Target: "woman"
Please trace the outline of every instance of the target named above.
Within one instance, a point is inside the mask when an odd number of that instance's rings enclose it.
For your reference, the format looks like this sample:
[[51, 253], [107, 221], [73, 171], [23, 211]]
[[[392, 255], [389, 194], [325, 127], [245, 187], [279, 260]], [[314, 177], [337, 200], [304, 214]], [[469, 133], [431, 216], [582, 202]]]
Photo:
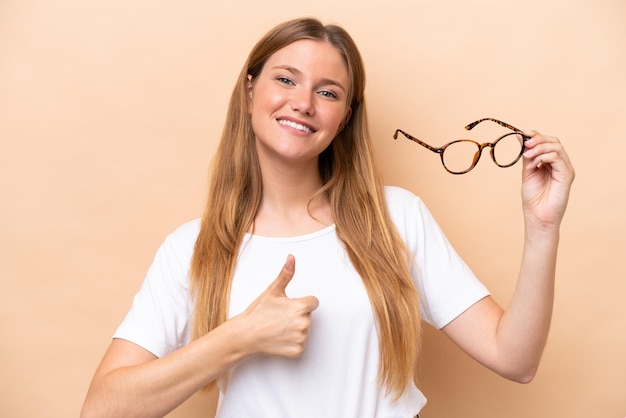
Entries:
[[201, 388], [218, 382], [221, 392], [218, 417], [320, 417], [414, 417], [426, 402], [414, 381], [422, 318], [439, 328], [472, 357], [506, 378], [525, 383], [533, 379], [546, 340], [551, 316], [559, 228], [575, 173], [558, 139], [529, 131], [524, 156], [522, 195], [526, 234], [518, 283], [510, 306], [505, 312], [458, 257], [419, 198], [401, 188], [383, 187], [373, 162], [364, 98], [365, 75], [359, 51], [344, 29], [312, 19], [297, 19], [275, 27], [253, 48], [234, 89], [222, 138], [213, 165], [208, 202], [202, 219], [185, 224], [169, 236], [159, 250], [129, 314], [119, 328], [94, 377], [83, 408], [83, 416], [163, 416]]

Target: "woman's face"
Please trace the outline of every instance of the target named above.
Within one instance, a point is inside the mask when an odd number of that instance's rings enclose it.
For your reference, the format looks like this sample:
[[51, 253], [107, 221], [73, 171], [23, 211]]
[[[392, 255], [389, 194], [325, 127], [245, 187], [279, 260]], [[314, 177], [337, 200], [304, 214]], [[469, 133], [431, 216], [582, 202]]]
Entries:
[[316, 163], [318, 155], [330, 144], [342, 125], [350, 116], [347, 100], [349, 85], [349, 79], [346, 64], [337, 50], [330, 43], [313, 40], [300, 40], [290, 44], [274, 53], [266, 62], [260, 74], [254, 79], [249, 75], [248, 89], [252, 126], [256, 139], [256, 144], [260, 162]]

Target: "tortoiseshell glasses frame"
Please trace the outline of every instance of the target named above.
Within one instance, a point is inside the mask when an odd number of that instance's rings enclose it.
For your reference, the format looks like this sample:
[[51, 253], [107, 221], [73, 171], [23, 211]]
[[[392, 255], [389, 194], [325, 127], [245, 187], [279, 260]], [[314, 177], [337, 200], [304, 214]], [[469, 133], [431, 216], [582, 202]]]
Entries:
[[[507, 123], [491, 118], [482, 118], [467, 125], [465, 129], [469, 131], [482, 122], [489, 121], [496, 123], [499, 125], [512, 130], [496, 139], [494, 142], [481, 144], [475, 141], [467, 139], [462, 139], [450, 142], [440, 147], [434, 147], [399, 129], [395, 131], [393, 138], [396, 140], [399, 132], [409, 139], [440, 155], [442, 164], [449, 173], [457, 175], [466, 173], [472, 170], [477, 164], [484, 148], [490, 147], [490, 154], [492, 159], [497, 166], [504, 168], [512, 166], [520, 159], [525, 149], [524, 142], [531, 138], [526, 135], [519, 129]], [[459, 144], [465, 145], [476, 146], [476, 150], [471, 164], [465, 168], [457, 169], [446, 164], [444, 157], [446, 154], [445, 150], [450, 150], [452, 145], [456, 149], [460, 148]], [[495, 152], [496, 144], [503, 143], [505, 139], [515, 139], [519, 145], [519, 153], [515, 154], [502, 162], [502, 157], [498, 158]]]

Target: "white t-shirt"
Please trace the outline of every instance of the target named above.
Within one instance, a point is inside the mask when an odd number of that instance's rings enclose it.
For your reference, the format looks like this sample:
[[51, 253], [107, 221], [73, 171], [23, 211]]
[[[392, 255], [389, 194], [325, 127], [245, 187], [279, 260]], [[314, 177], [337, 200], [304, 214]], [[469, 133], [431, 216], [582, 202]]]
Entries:
[[[276, 277], [289, 254], [293, 254], [296, 261], [295, 273], [286, 290], [289, 297], [312, 295], [319, 299], [319, 307], [312, 314], [311, 328], [304, 353], [296, 359], [259, 355], [248, 358], [231, 369], [219, 382], [221, 392], [217, 418], [252, 417], [312, 417], [352, 417], [405, 418], [416, 416], [427, 401], [415, 385], [410, 385], [398, 401], [393, 402], [377, 384], [379, 350], [375, 318], [364, 286], [336, 235], [334, 225], [304, 236], [282, 238], [246, 235], [241, 248], [232, 285], [229, 316], [237, 315], [259, 296]], [[423, 320], [440, 329], [479, 300], [488, 295], [487, 291], [453, 249], [421, 200], [410, 192], [396, 187], [386, 187], [386, 197], [392, 219], [415, 260], [411, 273], [419, 293]], [[187, 344], [193, 303], [188, 294], [188, 269], [201, 222], [195, 220], [182, 226], [169, 235], [159, 250], [140, 290], [135, 297], [131, 309], [113, 337], [131, 341], [161, 357]]]

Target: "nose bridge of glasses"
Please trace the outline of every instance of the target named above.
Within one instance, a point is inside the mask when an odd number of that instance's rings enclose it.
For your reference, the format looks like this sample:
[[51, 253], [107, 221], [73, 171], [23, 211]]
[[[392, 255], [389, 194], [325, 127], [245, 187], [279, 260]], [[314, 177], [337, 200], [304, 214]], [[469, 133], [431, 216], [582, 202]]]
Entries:
[[476, 143], [478, 146], [478, 151], [475, 153], [473, 162], [472, 166], [475, 166], [480, 158], [482, 154], [482, 152], [485, 148], [489, 147], [491, 151], [489, 151], [493, 154], [494, 143], [481, 143], [483, 144]]

